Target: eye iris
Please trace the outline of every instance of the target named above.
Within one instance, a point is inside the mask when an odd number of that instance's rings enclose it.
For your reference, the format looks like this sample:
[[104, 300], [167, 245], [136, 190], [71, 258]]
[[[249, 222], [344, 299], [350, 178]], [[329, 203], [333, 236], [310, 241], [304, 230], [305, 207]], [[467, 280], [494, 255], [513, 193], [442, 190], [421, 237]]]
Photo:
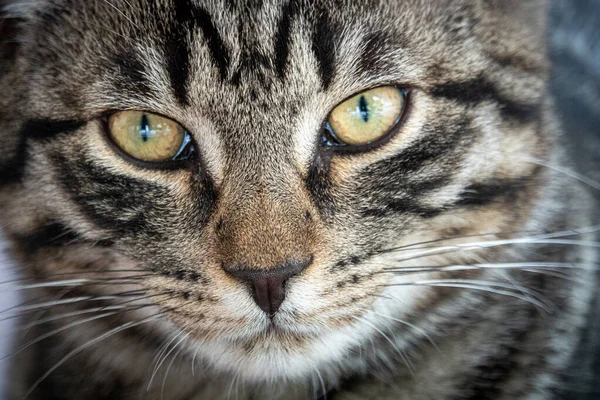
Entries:
[[146, 161], [167, 161], [175, 158], [187, 142], [185, 142], [186, 134], [184, 129], [175, 122], [159, 115], [134, 111], [124, 111], [112, 115], [109, 119], [109, 132], [114, 142], [124, 151], [135, 158]]
[[369, 123], [370, 112], [369, 107], [364, 95], [362, 97], [361, 95], [358, 104], [358, 108], [361, 118], [365, 123]]
[[143, 141], [146, 142], [148, 141], [148, 138], [150, 134], [150, 129], [147, 115], [143, 113], [141, 120], [141, 126], [140, 133]]
[[341, 104], [332, 111], [328, 122], [336, 138], [347, 145], [358, 145], [370, 143], [386, 135], [399, 120], [405, 107], [405, 93], [395, 87], [381, 87], [366, 91], [352, 98]]

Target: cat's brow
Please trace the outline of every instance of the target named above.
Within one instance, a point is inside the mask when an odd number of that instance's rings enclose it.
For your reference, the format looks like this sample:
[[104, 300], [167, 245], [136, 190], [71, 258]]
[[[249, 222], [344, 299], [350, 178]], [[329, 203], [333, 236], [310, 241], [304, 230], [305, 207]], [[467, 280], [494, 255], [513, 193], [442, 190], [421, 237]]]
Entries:
[[281, 12], [281, 18], [278, 25], [277, 32], [275, 36], [275, 60], [274, 62], [276, 71], [280, 79], [285, 78], [285, 69], [289, 54], [289, 49], [291, 38], [291, 34], [290, 34], [292, 25], [298, 11], [298, 5], [294, 2], [290, 2], [284, 6]]
[[335, 56], [335, 44], [337, 35], [333, 23], [325, 10], [321, 10], [315, 24], [312, 41], [312, 48], [316, 56], [320, 78], [324, 89], [328, 89], [334, 77], [336, 71]]
[[151, 85], [149, 81], [146, 77], [147, 70], [139, 55], [133, 51], [129, 51], [113, 56], [111, 61], [117, 66], [116, 70], [119, 79], [114, 83], [118, 83], [120, 88], [126, 91], [134, 91], [146, 94], [151, 93]]
[[211, 17], [207, 11], [187, 0], [179, 0], [174, 2], [175, 10], [175, 18], [172, 23], [169, 36], [165, 42], [164, 49], [168, 65], [169, 77], [177, 100], [184, 105], [189, 104], [188, 93], [190, 54], [189, 32], [194, 32], [199, 28], [202, 33], [210, 54], [211, 59], [219, 71], [221, 81], [227, 77], [230, 57], [227, 49]]

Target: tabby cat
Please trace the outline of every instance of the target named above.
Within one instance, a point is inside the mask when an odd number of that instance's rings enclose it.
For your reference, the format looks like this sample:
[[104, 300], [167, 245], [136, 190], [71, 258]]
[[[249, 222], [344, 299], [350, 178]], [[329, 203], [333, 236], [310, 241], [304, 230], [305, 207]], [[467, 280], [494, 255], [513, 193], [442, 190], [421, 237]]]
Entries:
[[15, 309], [5, 309], [2, 318], [19, 317], [18, 340], [11, 352], [10, 399], [160, 399], [171, 400], [204, 399], [570, 399], [592, 382], [590, 336], [585, 330], [595, 299], [596, 232], [591, 182], [572, 172], [548, 83], [545, 0], [234, 1], [216, 0], [4, 0], [0, 75], [0, 219], [19, 276], [14, 285], [23, 298]]

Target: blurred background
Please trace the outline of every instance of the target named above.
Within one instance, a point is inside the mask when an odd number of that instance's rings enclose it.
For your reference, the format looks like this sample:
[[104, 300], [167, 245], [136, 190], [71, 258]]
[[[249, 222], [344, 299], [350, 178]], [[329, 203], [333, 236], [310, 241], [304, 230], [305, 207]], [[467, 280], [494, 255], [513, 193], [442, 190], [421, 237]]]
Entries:
[[551, 58], [553, 65], [551, 88], [557, 100], [557, 109], [561, 114], [565, 129], [568, 135], [566, 144], [575, 155], [576, 167], [584, 174], [594, 174], [597, 181], [600, 167], [600, 0], [551, 0], [553, 4], [548, 32], [551, 40]]
[[[553, 4], [548, 32], [551, 40], [551, 58], [553, 66], [551, 84], [551, 89], [556, 99], [557, 110], [560, 114], [566, 134], [564, 143], [571, 154], [574, 162], [573, 168], [581, 174], [600, 182], [600, 0], [552, 0]], [[592, 366], [594, 373], [591, 379], [581, 378], [576, 372], [581, 365], [573, 365], [574, 376], [570, 377], [572, 394], [581, 400], [600, 400], [600, 354], [596, 354]], [[600, 302], [597, 301], [596, 307], [589, 319], [595, 326], [584, 339], [593, 348], [599, 348], [600, 338]], [[600, 208], [600, 192], [596, 197]], [[575, 357], [577, 361], [587, 357]]]
[[[557, 108], [567, 133], [565, 145], [573, 156], [574, 168], [580, 173], [600, 181], [600, 137], [600, 0], [550, 0], [552, 4], [548, 33], [551, 41], [551, 57], [553, 64], [551, 87], [557, 101]], [[7, 353], [11, 343], [12, 320], [5, 318], [6, 313], [0, 321], [0, 358]], [[586, 388], [579, 383], [573, 383], [581, 392], [590, 391], [595, 392], [581, 397], [588, 399], [600, 399], [600, 355], [597, 356], [595, 368], [595, 379], [598, 383]], [[17, 304], [16, 292], [10, 290], [10, 285], [0, 284], [0, 309], [5, 310]], [[4, 243], [0, 234], [0, 282], [5, 282], [15, 278], [7, 258], [3, 258], [2, 249]], [[5, 378], [9, 360], [0, 360], [0, 400], [7, 384]], [[585, 339], [591, 342], [600, 342], [600, 303], [593, 318], [597, 325], [596, 332]]]

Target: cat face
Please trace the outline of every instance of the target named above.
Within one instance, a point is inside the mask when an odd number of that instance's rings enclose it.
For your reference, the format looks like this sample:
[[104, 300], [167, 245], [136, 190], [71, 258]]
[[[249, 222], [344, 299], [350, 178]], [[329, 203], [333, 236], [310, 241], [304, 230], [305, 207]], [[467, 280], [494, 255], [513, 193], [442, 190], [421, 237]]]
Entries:
[[[529, 1], [393, 1], [340, 6], [331, 1], [238, 4], [234, 2], [174, 1], [64, 1], [9, 4], [10, 15], [23, 19], [16, 55], [5, 58], [0, 118], [3, 140], [0, 162], [2, 219], [34, 278], [47, 282], [57, 272], [89, 278], [120, 276], [151, 304], [153, 312], [165, 317], [152, 323], [152, 334], [163, 337], [184, 331], [184, 353], [197, 354], [219, 370], [233, 371], [250, 380], [302, 377], [325, 365], [334, 368], [359, 357], [357, 349], [375, 339], [384, 349], [389, 327], [408, 342], [422, 340], [427, 333], [411, 328], [412, 323], [442, 324], [469, 312], [481, 298], [458, 290], [410, 283], [431, 282], [447, 275], [429, 267], [472, 264], [497, 253], [430, 250], [424, 242], [445, 239], [446, 246], [483, 237], [506, 237], [529, 226], [542, 206], [537, 195], [545, 185], [544, 173], [527, 159], [545, 159], [552, 136], [539, 121], [545, 103], [546, 60], [543, 48], [543, 3]], [[344, 101], [376, 101], [372, 90], [388, 91], [398, 114], [379, 137], [354, 140], [339, 132], [332, 141], [332, 115]], [[184, 157], [176, 158], [170, 146], [161, 160], [148, 161], [120, 141], [116, 115], [124, 111], [144, 129], [164, 122], [180, 135]], [[95, 294], [116, 292], [114, 287], [91, 284], [80, 290]], [[452, 279], [481, 277], [482, 271], [453, 273]], [[136, 310], [121, 318], [139, 320], [143, 312]], [[375, 109], [357, 103], [348, 110]], [[422, 274], [396, 274], [400, 268]], [[345, 108], [339, 119], [352, 118]]]

